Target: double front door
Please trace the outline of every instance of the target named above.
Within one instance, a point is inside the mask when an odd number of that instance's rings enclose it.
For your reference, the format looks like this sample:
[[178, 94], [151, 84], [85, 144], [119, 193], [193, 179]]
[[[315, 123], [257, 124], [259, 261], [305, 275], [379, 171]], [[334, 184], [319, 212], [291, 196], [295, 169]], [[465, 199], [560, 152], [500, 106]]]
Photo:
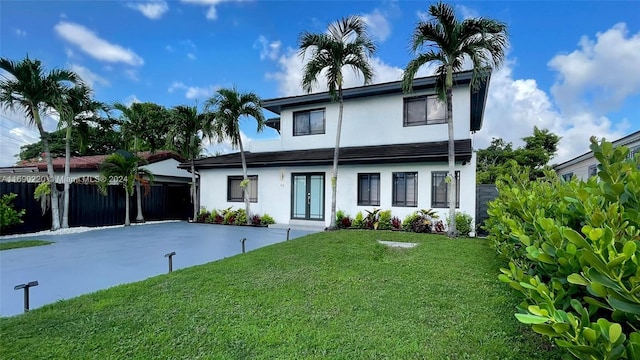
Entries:
[[324, 190], [325, 184], [325, 177], [324, 173], [294, 173], [292, 176], [292, 212], [291, 219], [316, 220], [324, 220], [324, 200], [325, 194]]

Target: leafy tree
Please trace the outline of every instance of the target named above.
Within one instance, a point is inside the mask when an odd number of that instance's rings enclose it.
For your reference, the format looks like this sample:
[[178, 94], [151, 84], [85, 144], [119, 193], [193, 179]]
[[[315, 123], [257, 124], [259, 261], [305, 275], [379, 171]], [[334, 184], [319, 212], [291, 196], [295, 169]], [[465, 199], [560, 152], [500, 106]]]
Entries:
[[10, 194], [5, 194], [0, 197], [0, 230], [4, 229], [9, 226], [23, 223], [22, 217], [25, 213], [25, 209], [21, 209], [20, 211], [15, 210], [14, 206], [13, 201], [18, 195], [14, 193], [8, 193]]
[[448, 236], [453, 237], [457, 236], [455, 220], [455, 212], [456, 194], [454, 132], [452, 113], [453, 106], [452, 102], [453, 74], [463, 69], [464, 59], [470, 59], [473, 65], [473, 73], [472, 86], [476, 87], [482, 79], [488, 76], [492, 68], [498, 68], [504, 60], [507, 43], [507, 29], [506, 24], [492, 19], [484, 18], [470, 18], [460, 21], [456, 16], [453, 6], [440, 2], [429, 7], [429, 19], [418, 22], [411, 39], [410, 47], [412, 52], [417, 55], [408, 64], [403, 75], [403, 87], [406, 92], [411, 91], [413, 80], [421, 66], [433, 63], [439, 64], [435, 72], [438, 77], [436, 89], [440, 97], [446, 104], [446, 118], [448, 126], [448, 158], [449, 170], [448, 179], [449, 227]]
[[28, 56], [19, 62], [15, 62], [5, 58], [0, 58], [0, 69], [6, 71], [9, 75], [0, 80], [0, 106], [6, 109], [18, 110], [24, 113], [29, 124], [37, 127], [43, 145], [52, 197], [52, 230], [60, 229], [60, 222], [58, 200], [58, 191], [54, 179], [54, 170], [48, 140], [48, 134], [44, 129], [41, 119], [40, 112], [50, 107], [68, 87], [69, 83], [81, 84], [81, 80], [76, 74], [67, 70], [55, 69], [45, 73], [40, 60], [31, 60]]
[[199, 208], [196, 184], [195, 167], [194, 162], [196, 158], [200, 157], [203, 150], [203, 137], [212, 137], [210, 120], [207, 114], [199, 113], [197, 106], [190, 106], [180, 105], [172, 108], [173, 118], [173, 125], [168, 136], [169, 147], [173, 150], [178, 152], [182, 156], [190, 160], [192, 177], [191, 192], [193, 207], [193, 217], [194, 221], [197, 219]]
[[489, 147], [477, 151], [477, 182], [481, 184], [494, 184], [500, 175], [513, 173], [513, 171], [519, 167], [529, 168], [528, 172], [532, 180], [544, 176], [544, 170], [549, 168], [547, 164], [554, 156], [557, 150], [557, 145], [561, 138], [545, 129], [541, 130], [534, 126], [533, 135], [524, 137], [525, 145], [514, 150], [511, 143], [507, 143], [502, 139], [493, 139]]
[[371, 83], [373, 76], [373, 68], [369, 62], [370, 58], [376, 51], [376, 45], [367, 33], [365, 20], [358, 16], [348, 16], [330, 24], [326, 32], [322, 33], [315, 33], [303, 32], [299, 38], [299, 54], [303, 59], [309, 51], [311, 56], [304, 66], [302, 84], [303, 89], [308, 93], [312, 92], [313, 88], [318, 83], [318, 77], [324, 75], [332, 100], [339, 103], [339, 109], [333, 163], [331, 212], [330, 219], [330, 229], [336, 229], [336, 202], [339, 152], [343, 112], [343, 91], [344, 79], [342, 69], [347, 66], [357, 73], [362, 73], [365, 85]]
[[77, 137], [80, 148], [86, 147], [88, 135], [87, 127], [87, 120], [93, 117], [96, 112], [103, 108], [103, 104], [93, 100], [91, 88], [83, 84], [68, 89], [63, 93], [61, 98], [53, 104], [60, 115], [59, 127], [64, 127], [66, 131], [65, 138], [65, 158], [63, 202], [62, 228], [69, 228], [69, 208], [70, 168], [72, 131], [75, 127], [79, 136]]
[[136, 181], [141, 179], [141, 176], [146, 176], [153, 181], [153, 174], [148, 170], [143, 168], [139, 168], [139, 165], [143, 165], [147, 162], [138, 156], [126, 151], [118, 151], [107, 157], [99, 167], [101, 175], [100, 181], [98, 183], [101, 192], [106, 196], [109, 185], [114, 183], [121, 186], [125, 189], [126, 200], [125, 198], [125, 226], [130, 226], [130, 196], [133, 191], [134, 185]]
[[241, 117], [253, 117], [257, 122], [257, 132], [261, 132], [264, 128], [265, 118], [261, 108], [262, 101], [254, 92], [240, 92], [235, 88], [220, 88], [214, 96], [206, 101], [205, 106], [207, 110], [211, 111], [211, 134], [216, 137], [218, 141], [228, 138], [234, 148], [239, 148], [241, 157], [243, 172], [243, 183], [242, 181], [245, 205], [245, 211], [247, 215], [247, 224], [250, 224], [250, 203], [249, 194], [246, 190], [249, 184], [246, 161], [241, 137], [240, 124]]
[[[169, 130], [169, 124], [170, 114], [168, 110], [162, 106], [152, 103], [147, 102], [143, 103], [134, 103], [128, 106], [121, 103], [114, 103], [113, 108], [120, 111], [123, 117], [121, 125], [123, 136], [129, 145], [128, 149], [132, 150], [136, 155], [141, 151], [147, 150], [153, 152], [159, 149], [166, 144], [166, 136]], [[137, 211], [136, 222], [144, 222], [144, 217], [142, 212], [141, 197], [141, 183], [136, 181]]]

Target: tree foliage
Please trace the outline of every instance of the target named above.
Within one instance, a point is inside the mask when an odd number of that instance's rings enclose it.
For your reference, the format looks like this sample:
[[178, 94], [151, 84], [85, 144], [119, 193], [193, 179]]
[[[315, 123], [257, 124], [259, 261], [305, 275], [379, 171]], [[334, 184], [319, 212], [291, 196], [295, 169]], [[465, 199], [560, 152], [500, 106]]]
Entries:
[[487, 148], [478, 150], [477, 155], [477, 182], [481, 184], [494, 184], [501, 175], [513, 173], [514, 169], [520, 167], [524, 167], [528, 168], [531, 179], [542, 177], [545, 169], [549, 169], [548, 164], [550, 160], [554, 157], [557, 151], [557, 146], [561, 138], [548, 130], [534, 127], [533, 135], [522, 138], [526, 144], [521, 147], [514, 149], [512, 143], [508, 143], [499, 138], [493, 138], [491, 143]]
[[14, 193], [10, 193], [8, 194], [4, 194], [0, 199], [0, 230], [4, 229], [12, 225], [19, 224], [23, 223], [22, 217], [25, 213], [25, 209], [17, 210], [14, 207], [13, 201], [18, 195]]

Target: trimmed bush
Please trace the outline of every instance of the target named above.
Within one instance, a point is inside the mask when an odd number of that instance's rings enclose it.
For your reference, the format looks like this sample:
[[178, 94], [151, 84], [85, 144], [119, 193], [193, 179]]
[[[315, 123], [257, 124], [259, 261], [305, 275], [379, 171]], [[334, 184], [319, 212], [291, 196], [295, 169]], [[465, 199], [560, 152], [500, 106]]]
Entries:
[[269, 215], [266, 213], [262, 215], [261, 222], [262, 225], [266, 225], [275, 224], [275, 222], [273, 218]]
[[[470, 215], [463, 212], [456, 212], [455, 216], [456, 218], [456, 229], [459, 235], [467, 237], [472, 230], [472, 225], [473, 219]], [[449, 225], [449, 218], [447, 218], [447, 225]], [[442, 231], [444, 231], [444, 227], [443, 229]]]
[[392, 215], [391, 210], [385, 210], [379, 212], [378, 221], [378, 229], [381, 230], [390, 230], [392, 227]]
[[363, 215], [361, 211], [359, 211], [354, 218], [352, 222], [351, 227], [357, 229], [362, 229], [364, 226], [364, 219]]
[[577, 359], [640, 359], [640, 280], [640, 174], [640, 155], [630, 160], [628, 148], [622, 147], [614, 148], [611, 143], [603, 141], [599, 143], [592, 137], [591, 148], [598, 163], [598, 177], [585, 182], [574, 179], [562, 182], [553, 171], [545, 173], [545, 178], [530, 182], [528, 171], [523, 170], [502, 178], [497, 183], [499, 197], [489, 204], [488, 212], [490, 216], [485, 225], [491, 244], [509, 265], [501, 270], [499, 279], [520, 292], [525, 299], [516, 317], [521, 322], [532, 325], [533, 330], [553, 340]]

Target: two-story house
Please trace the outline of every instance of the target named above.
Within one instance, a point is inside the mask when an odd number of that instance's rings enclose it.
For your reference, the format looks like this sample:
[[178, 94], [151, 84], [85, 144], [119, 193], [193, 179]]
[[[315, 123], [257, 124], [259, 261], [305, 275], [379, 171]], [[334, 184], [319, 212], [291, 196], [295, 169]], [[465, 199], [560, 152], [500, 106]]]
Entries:
[[[389, 209], [401, 219], [419, 209], [433, 208], [443, 216], [447, 214], [447, 142], [448, 136], [444, 104], [438, 101], [434, 93], [435, 77], [415, 78], [413, 93], [405, 94], [399, 81], [345, 89], [343, 122], [339, 158], [337, 189], [337, 208], [354, 217], [357, 212], [376, 208]], [[270, 99], [263, 102], [263, 108], [280, 116], [268, 120], [268, 125], [280, 133], [280, 139], [249, 142], [245, 153], [250, 179], [249, 192], [252, 212], [270, 214], [278, 224], [324, 227], [330, 224], [331, 184], [332, 168], [339, 104], [331, 101], [329, 93], [323, 93]], [[471, 70], [454, 75], [453, 114], [455, 133], [455, 153], [459, 211], [475, 216], [476, 162], [470, 134], [481, 128], [487, 93], [488, 79], [475, 89], [471, 87]], [[243, 208], [242, 173], [240, 154], [235, 153], [197, 160], [194, 164], [201, 178], [201, 205], [209, 208]]]

